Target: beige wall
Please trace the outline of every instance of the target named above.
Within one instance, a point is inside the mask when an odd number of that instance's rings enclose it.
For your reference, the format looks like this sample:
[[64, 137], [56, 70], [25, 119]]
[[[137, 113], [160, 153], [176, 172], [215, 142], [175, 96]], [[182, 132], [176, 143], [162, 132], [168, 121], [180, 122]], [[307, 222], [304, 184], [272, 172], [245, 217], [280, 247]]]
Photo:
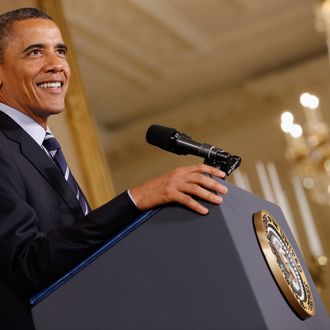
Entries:
[[6, 1], [1, 1], [0, 6], [0, 11], [1, 13], [12, 10], [17, 8], [24, 7], [32, 7], [36, 6], [36, 0], [10, 0], [12, 1], [4, 0]]

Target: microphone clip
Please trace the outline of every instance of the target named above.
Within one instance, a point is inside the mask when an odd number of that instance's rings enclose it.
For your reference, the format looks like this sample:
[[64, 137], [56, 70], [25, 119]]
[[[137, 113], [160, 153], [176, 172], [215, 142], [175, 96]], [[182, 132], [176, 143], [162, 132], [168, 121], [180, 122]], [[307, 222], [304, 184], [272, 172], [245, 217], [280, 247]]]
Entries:
[[229, 153], [218, 149], [215, 156], [206, 158], [204, 158], [204, 164], [206, 164], [210, 166], [215, 167], [226, 173], [226, 176], [228, 176], [236, 169], [240, 166], [241, 162], [241, 157], [240, 157], [236, 155], [232, 155]]

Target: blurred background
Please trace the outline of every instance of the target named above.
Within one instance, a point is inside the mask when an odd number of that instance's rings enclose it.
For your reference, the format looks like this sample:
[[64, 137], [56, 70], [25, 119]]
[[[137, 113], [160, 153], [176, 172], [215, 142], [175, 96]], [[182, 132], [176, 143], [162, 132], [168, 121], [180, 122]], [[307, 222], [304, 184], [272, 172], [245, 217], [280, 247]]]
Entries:
[[[330, 121], [330, 77], [327, 41], [330, 36], [330, 1], [302, 0], [120, 0], [77, 0], [47, 1], [1, 0], [0, 8], [1, 12], [19, 7], [36, 6], [43, 8], [58, 21], [65, 24], [64, 39], [70, 43], [80, 79], [71, 83], [83, 86], [72, 101], [69, 116], [54, 121], [55, 128], [67, 143], [67, 151], [78, 142], [70, 142], [70, 134], [64, 133], [67, 121], [77, 123], [83, 136], [85, 129], [78, 125], [84, 115], [72, 105], [82, 102], [87, 105], [88, 119], [93, 125], [105, 165], [110, 194], [115, 194], [180, 165], [202, 162], [197, 157], [173, 155], [146, 144], [145, 132], [152, 123], [176, 128], [198, 141], [213, 144], [231, 153], [240, 155], [243, 160], [240, 169], [228, 178], [230, 182], [278, 204], [285, 214], [330, 314], [330, 280], [327, 257], [330, 253], [330, 142], [328, 129]], [[90, 165], [82, 165], [78, 147], [78, 155], [71, 157], [78, 174]], [[81, 179], [91, 194], [86, 173], [81, 173]], [[90, 136], [86, 132], [85, 143]]]

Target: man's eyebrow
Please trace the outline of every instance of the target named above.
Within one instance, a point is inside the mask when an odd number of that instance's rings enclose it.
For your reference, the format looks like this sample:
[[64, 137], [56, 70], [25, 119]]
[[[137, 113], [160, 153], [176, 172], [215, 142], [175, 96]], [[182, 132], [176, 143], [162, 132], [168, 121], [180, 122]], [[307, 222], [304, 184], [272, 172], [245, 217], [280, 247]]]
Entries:
[[[43, 44], [33, 44], [27, 47], [23, 50], [23, 53], [27, 53], [32, 50], [37, 49], [43, 49], [47, 47]], [[63, 49], [68, 50], [68, 46], [64, 43], [58, 43], [56, 46], [56, 48], [60, 48]]]
[[60, 48], [63, 49], [68, 50], [68, 46], [64, 43], [58, 43], [56, 46], [56, 48]]
[[33, 44], [27, 47], [23, 50], [23, 53], [27, 53], [32, 50], [35, 49], [44, 49], [45, 47], [45, 45], [41, 44]]

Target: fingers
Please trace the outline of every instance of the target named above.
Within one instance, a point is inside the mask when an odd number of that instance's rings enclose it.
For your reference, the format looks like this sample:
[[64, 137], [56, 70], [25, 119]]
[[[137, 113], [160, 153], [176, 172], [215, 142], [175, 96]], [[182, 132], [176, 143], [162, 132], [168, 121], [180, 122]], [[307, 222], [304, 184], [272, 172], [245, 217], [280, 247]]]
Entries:
[[[181, 203], [191, 209], [201, 214], [208, 214], [208, 209], [194, 199], [193, 197], [197, 197], [199, 199], [215, 204], [219, 204], [223, 202], [223, 197], [217, 194], [217, 192], [223, 194], [227, 193], [228, 189], [223, 185], [220, 184], [214, 180], [203, 175], [203, 177], [199, 184], [195, 183], [189, 184], [183, 189], [182, 193], [186, 197], [182, 199]], [[214, 192], [210, 191], [211, 188]]]
[[199, 164], [197, 165], [193, 165], [186, 167], [178, 168], [177, 171], [182, 171], [188, 173], [202, 173], [207, 174], [221, 178], [225, 178], [226, 173], [214, 167], [204, 164]]
[[182, 194], [183, 196], [181, 200], [180, 201], [178, 200], [179, 203], [196, 212], [203, 215], [207, 214], [209, 212], [208, 209], [194, 199], [190, 196], [185, 194]]
[[[189, 184], [195, 184], [199, 186], [203, 187], [209, 190], [223, 194], [227, 193], [228, 190], [226, 186], [217, 181], [212, 177], [206, 175], [202, 173], [193, 173], [188, 177], [187, 175], [187, 179], [186, 183]], [[196, 186], [190, 186], [192, 187], [188, 188], [187, 192], [196, 195], [195, 190], [199, 191]], [[197, 195], [197, 196], [202, 197], [204, 196], [201, 196]]]
[[222, 184], [216, 181], [212, 176], [223, 178], [225, 173], [217, 169], [204, 164], [200, 164], [179, 168], [160, 177], [154, 179], [142, 185], [129, 190], [138, 208], [144, 210], [172, 202], [177, 202], [201, 214], [207, 214], [208, 210], [193, 198], [198, 198], [214, 204], [220, 204], [224, 199], [218, 194], [225, 194], [228, 189]]
[[185, 190], [184, 193], [185, 193], [198, 198], [212, 203], [217, 204], [221, 203], [223, 199], [220, 195], [202, 187], [202, 186], [196, 184], [192, 184], [194, 185], [189, 186], [186, 192]]

